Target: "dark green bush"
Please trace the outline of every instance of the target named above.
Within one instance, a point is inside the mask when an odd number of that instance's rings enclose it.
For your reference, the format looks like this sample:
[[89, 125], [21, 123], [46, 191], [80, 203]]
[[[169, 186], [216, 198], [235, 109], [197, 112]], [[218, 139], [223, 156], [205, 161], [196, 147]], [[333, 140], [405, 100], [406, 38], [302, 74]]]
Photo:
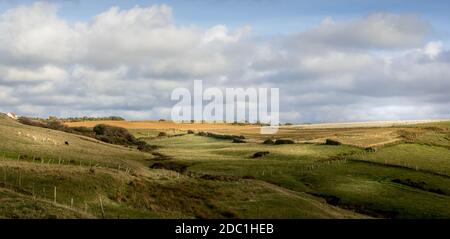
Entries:
[[287, 144], [293, 144], [296, 143], [292, 140], [288, 139], [277, 139], [274, 144], [276, 145]]

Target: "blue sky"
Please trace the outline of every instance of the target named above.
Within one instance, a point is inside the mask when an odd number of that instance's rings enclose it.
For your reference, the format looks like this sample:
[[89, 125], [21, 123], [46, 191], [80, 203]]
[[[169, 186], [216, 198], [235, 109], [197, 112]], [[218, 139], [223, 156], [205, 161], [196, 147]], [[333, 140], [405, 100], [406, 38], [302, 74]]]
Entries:
[[[172, 7], [176, 24], [193, 24], [199, 26], [207, 27], [219, 24], [226, 24], [231, 27], [250, 25], [255, 32], [261, 34], [282, 34], [295, 32], [306, 28], [318, 23], [324, 18], [330, 16], [336, 19], [344, 20], [362, 16], [375, 12], [412, 13], [418, 14], [432, 23], [440, 35], [450, 36], [450, 30], [447, 23], [450, 22], [450, 2], [443, 0], [439, 1], [407, 0], [379, 0], [375, 1], [353, 0], [317, 0], [313, 1], [295, 0], [94, 0], [51, 0], [47, 2], [56, 3], [60, 8], [59, 15], [66, 19], [74, 21], [90, 19], [98, 13], [106, 10], [113, 6], [118, 6], [123, 9], [131, 8], [136, 5], [147, 6], [158, 4], [166, 4]], [[31, 0], [8, 0], [0, 2], [0, 10], [5, 10], [18, 5], [36, 2]]]
[[175, 87], [191, 87], [193, 80], [203, 80], [206, 87], [275, 87], [280, 89], [280, 114], [282, 122], [329, 122], [406, 119], [450, 118], [450, 47], [450, 1], [391, 0], [365, 1], [358, 0], [310, 1], [276, 0], [193, 0], [189, 1], [173, 0], [162, 1], [130, 0], [126, 1], [110, 0], [67, 0], [55, 1], [8, 0], [0, 2], [0, 111], [13, 111], [21, 115], [42, 116], [97, 116], [118, 115], [130, 119], [156, 119], [169, 117], [174, 104], [169, 97]]

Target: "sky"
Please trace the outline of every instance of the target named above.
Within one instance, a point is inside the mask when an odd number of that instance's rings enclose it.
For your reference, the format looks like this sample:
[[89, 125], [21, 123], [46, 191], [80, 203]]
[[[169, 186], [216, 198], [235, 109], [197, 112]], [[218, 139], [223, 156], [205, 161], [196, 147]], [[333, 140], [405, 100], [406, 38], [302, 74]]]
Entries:
[[372, 1], [340, 0], [331, 1], [247, 0], [193, 0], [189, 1], [101, 0], [96, 1], [74, 0], [48, 1], [6, 0], [0, 2], [0, 111], [32, 116], [46, 117], [50, 115], [61, 117], [119, 115], [131, 120], [169, 118], [171, 109], [175, 102], [170, 100], [170, 93], [177, 87], [191, 87], [193, 80], [203, 80], [205, 87], [276, 87], [280, 89], [280, 116], [282, 122], [331, 122], [409, 119], [450, 118], [450, 24], [450, 2], [409, 0]]

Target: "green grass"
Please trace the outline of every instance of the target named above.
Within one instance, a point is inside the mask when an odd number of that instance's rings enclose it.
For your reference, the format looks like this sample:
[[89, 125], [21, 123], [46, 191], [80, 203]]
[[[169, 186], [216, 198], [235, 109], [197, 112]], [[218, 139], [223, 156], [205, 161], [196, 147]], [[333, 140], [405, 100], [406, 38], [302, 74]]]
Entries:
[[[142, 162], [151, 157], [151, 155], [132, 149], [104, 143], [90, 138], [58, 131], [47, 129], [23, 125], [15, 121], [3, 117], [0, 121], [0, 133], [2, 140], [0, 140], [0, 158], [5, 154], [19, 154], [28, 158], [39, 157], [43, 159], [56, 161], [63, 160], [72, 164], [81, 164], [90, 165], [101, 164], [102, 166], [115, 168], [121, 165], [124, 167], [139, 168]], [[70, 145], [65, 145], [66, 141]]]
[[[84, 137], [46, 129], [23, 125], [0, 115], [0, 217], [5, 218], [212, 218], [354, 218], [377, 217], [400, 218], [450, 218], [450, 156], [446, 139], [448, 125], [439, 125], [439, 129], [426, 126], [407, 140], [411, 143], [386, 146], [371, 154], [360, 148], [344, 145], [334, 146], [314, 144], [264, 145], [249, 139], [250, 143], [236, 144], [230, 141], [192, 135], [173, 137], [156, 137], [161, 130], [130, 130], [134, 135], [160, 147], [156, 152], [169, 157], [162, 157], [138, 151], [132, 148], [108, 144]], [[251, 156], [258, 151], [270, 151], [268, 155], [255, 159]], [[156, 169], [150, 167], [156, 163], [172, 170]], [[57, 202], [53, 203], [55, 186], [57, 190]], [[187, 172], [178, 173], [174, 170], [180, 170], [187, 166]]]
[[52, 203], [52, 202], [40, 199], [35, 199], [25, 196], [21, 194], [4, 188], [0, 188], [0, 218], [20, 218], [24, 219], [29, 218], [48, 218], [46, 219], [54, 218], [92, 218], [93, 216], [82, 211], [70, 208], [63, 205], [57, 204]]
[[359, 157], [360, 159], [379, 163], [406, 167], [417, 170], [424, 170], [440, 174], [449, 175], [450, 177], [450, 150], [446, 148], [441, 147], [416, 144], [401, 144], [383, 148], [372, 154], [366, 154]]
[[[367, 153], [360, 149], [347, 146], [334, 146], [306, 144], [269, 146], [260, 144], [249, 143], [243, 144], [234, 144], [225, 140], [218, 140], [205, 137], [188, 135], [183, 137], [164, 139], [151, 142], [162, 146], [161, 152], [174, 158], [174, 162], [189, 165], [188, 171], [200, 174], [223, 175], [238, 177], [253, 178], [271, 183], [301, 193], [306, 193], [327, 199], [334, 198], [330, 203], [346, 209], [352, 210], [376, 217], [409, 218], [450, 218], [450, 178], [434, 174], [445, 171], [450, 164], [448, 157], [449, 152], [446, 148], [422, 145], [404, 144], [383, 148], [374, 153]], [[401, 164], [406, 159], [410, 160], [408, 165], [418, 164], [420, 168], [428, 171], [416, 171], [414, 166], [410, 168], [392, 167]], [[426, 185], [421, 188], [394, 182], [397, 180], [408, 180]], [[269, 155], [256, 159], [249, 158], [256, 151], [270, 151]], [[378, 161], [371, 158], [378, 158], [384, 160]], [[384, 164], [385, 157], [388, 163]], [[277, 204], [276, 199], [272, 204]], [[436, 193], [437, 189], [441, 194]]]
[[[298, 217], [317, 218], [353, 218], [361, 215], [328, 205], [321, 199], [306, 194], [286, 192], [254, 180], [237, 179], [232, 181], [206, 180], [179, 174], [165, 170], [149, 169], [153, 156], [129, 148], [107, 144], [79, 136], [51, 130], [22, 125], [14, 121], [4, 118], [0, 122], [0, 190], [5, 193], [0, 194], [0, 217], [11, 218], [84, 218], [92, 217], [101, 218], [221, 218], [251, 218], [260, 217], [269, 218]], [[40, 138], [52, 138], [58, 145], [33, 139], [31, 135]], [[280, 210], [275, 210], [272, 206], [278, 202]], [[56, 203], [53, 203], [55, 187], [57, 192]], [[64, 145], [64, 141], [69, 141], [69, 146]], [[290, 207], [301, 202], [301, 206]], [[180, 137], [172, 137], [176, 141]]]

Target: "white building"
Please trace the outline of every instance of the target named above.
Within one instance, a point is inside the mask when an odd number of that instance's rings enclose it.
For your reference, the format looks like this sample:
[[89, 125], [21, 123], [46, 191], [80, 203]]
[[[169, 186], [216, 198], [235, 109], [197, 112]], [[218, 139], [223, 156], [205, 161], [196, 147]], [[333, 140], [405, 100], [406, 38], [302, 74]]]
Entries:
[[17, 120], [18, 118], [18, 116], [14, 113], [11, 112], [7, 113], [7, 116], [13, 119]]

